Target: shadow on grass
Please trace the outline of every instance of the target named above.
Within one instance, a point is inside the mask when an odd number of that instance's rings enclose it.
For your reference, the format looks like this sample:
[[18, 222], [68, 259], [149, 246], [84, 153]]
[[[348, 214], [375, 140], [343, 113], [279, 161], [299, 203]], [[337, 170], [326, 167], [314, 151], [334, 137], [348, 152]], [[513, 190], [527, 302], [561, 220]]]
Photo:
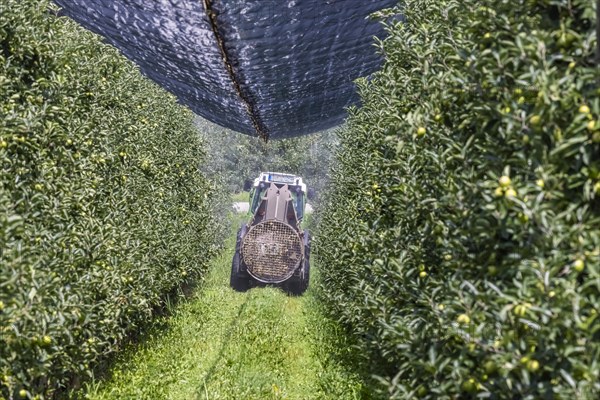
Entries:
[[[318, 323], [322, 326], [321, 330], [315, 338], [316, 344], [319, 348], [315, 349], [318, 358], [326, 371], [337, 369], [338, 373], [345, 375], [360, 383], [359, 393], [360, 399], [369, 400], [380, 400], [387, 399], [385, 388], [375, 376], [379, 370], [380, 364], [375, 360], [369, 359], [358, 345], [357, 341], [353, 339], [349, 332], [335, 320], [333, 315], [328, 315], [323, 304], [319, 302], [317, 293], [313, 294], [317, 309], [314, 318], [320, 316], [321, 322], [314, 321], [313, 326]], [[320, 384], [329, 386], [321, 388], [325, 392], [335, 392], [336, 388], [331, 386], [329, 381], [325, 378]]]
[[311, 287], [307, 293], [310, 320], [313, 331], [313, 350], [324, 371], [328, 371], [321, 380], [320, 385], [323, 392], [328, 394], [333, 398], [347, 398], [342, 395], [347, 394], [344, 388], [336, 387], [336, 378], [326, 376], [332, 374], [345, 376], [348, 382], [352, 382], [355, 386], [353, 399], [359, 398], [366, 400], [380, 400], [387, 399], [386, 386], [375, 376], [382, 373], [386, 363], [381, 360], [371, 359], [366, 351], [359, 346], [359, 342], [347, 328], [343, 326], [327, 307], [324, 301], [323, 289], [320, 283], [320, 268], [318, 256], [315, 256], [313, 272], [311, 279]]
[[127, 336], [112, 353], [98, 360], [92, 370], [92, 376], [74, 375], [70, 383], [61, 391], [56, 393], [54, 398], [60, 399], [65, 398], [76, 399], [85, 398], [90, 386], [101, 387], [109, 382], [112, 378], [115, 367], [121, 363], [128, 364], [150, 338], [165, 335], [171, 328], [170, 319], [175, 313], [180, 305], [184, 304], [204, 290], [203, 284], [208, 277], [214, 261], [224, 256], [229, 257], [235, 242], [235, 233], [243, 217], [228, 211], [227, 217], [230, 233], [226, 241], [220, 250], [212, 256], [212, 261], [208, 261], [201, 276], [193, 277], [174, 287], [162, 297], [161, 303], [153, 308], [150, 319], [145, 316], [140, 316], [138, 329], [132, 329]]
[[213, 361], [210, 367], [201, 380], [201, 384], [196, 391], [196, 399], [201, 400], [203, 394], [207, 400], [208, 396], [206, 393], [206, 389], [207, 383], [211, 381], [219, 362], [222, 358], [224, 353], [230, 342], [232, 334], [239, 323], [240, 318], [244, 312], [250, 299], [250, 294], [248, 294], [243, 303], [239, 307], [236, 315], [229, 325], [227, 329], [218, 352]]
[[110, 381], [115, 366], [119, 363], [131, 360], [138, 350], [149, 338], [166, 333], [171, 328], [167, 318], [172, 316], [179, 305], [189, 300], [198, 290], [203, 281], [201, 277], [196, 280], [189, 280], [175, 287], [165, 295], [160, 305], [153, 308], [151, 321], [141, 324], [136, 330], [132, 330], [115, 351], [99, 360], [92, 370], [92, 377], [84, 377], [80, 375], [73, 376], [70, 384], [60, 392], [55, 393], [54, 398], [68, 398], [75, 399], [86, 398], [87, 384], [100, 386]]

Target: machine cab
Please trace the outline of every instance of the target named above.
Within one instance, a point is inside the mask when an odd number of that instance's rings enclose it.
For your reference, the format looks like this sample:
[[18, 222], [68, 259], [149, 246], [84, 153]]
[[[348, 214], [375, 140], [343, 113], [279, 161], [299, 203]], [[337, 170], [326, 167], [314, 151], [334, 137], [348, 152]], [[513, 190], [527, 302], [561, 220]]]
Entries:
[[304, 216], [306, 200], [306, 186], [303, 182], [301, 177], [290, 174], [271, 172], [262, 172], [259, 177], [255, 179], [249, 197], [250, 206], [249, 210], [252, 215], [254, 215], [269, 187], [273, 184], [280, 188], [286, 185], [291, 193], [298, 222], [301, 222]]

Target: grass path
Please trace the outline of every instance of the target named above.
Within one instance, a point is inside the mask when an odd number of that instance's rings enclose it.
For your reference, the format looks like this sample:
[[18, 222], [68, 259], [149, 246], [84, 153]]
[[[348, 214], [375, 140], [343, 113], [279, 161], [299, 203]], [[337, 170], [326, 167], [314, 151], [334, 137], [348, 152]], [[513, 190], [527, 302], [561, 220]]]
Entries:
[[152, 329], [145, 341], [129, 351], [117, 362], [109, 381], [89, 385], [86, 397], [93, 399], [210, 399], [363, 399], [365, 389], [358, 375], [347, 371], [341, 362], [349, 351], [335, 325], [322, 315], [311, 288], [303, 297], [290, 297], [276, 288], [255, 288], [246, 293], [236, 293], [228, 287], [230, 266], [234, 244], [234, 231], [222, 255], [214, 260], [208, 277], [191, 299], [176, 307], [171, 316], [166, 319], [163, 327]]

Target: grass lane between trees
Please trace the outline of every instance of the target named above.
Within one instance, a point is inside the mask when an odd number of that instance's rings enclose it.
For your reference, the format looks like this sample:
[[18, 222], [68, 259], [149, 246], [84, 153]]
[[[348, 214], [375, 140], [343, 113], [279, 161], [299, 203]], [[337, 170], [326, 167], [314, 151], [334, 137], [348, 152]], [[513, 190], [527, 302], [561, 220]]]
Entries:
[[[235, 243], [233, 231], [224, 252], [214, 260], [207, 278], [190, 300], [174, 308], [171, 315], [158, 322], [143, 343], [130, 349], [116, 364], [108, 382], [97, 382], [88, 386], [87, 397], [93, 399], [348, 399], [366, 398], [369, 391], [356, 372], [351, 372], [343, 360], [352, 359], [351, 350], [336, 325], [321, 314], [312, 288], [303, 297], [291, 297], [276, 288], [258, 288], [245, 293], [236, 293], [228, 287], [231, 260]], [[312, 284], [318, 279], [318, 271], [314, 271]], [[237, 217], [236, 227], [242, 217]]]

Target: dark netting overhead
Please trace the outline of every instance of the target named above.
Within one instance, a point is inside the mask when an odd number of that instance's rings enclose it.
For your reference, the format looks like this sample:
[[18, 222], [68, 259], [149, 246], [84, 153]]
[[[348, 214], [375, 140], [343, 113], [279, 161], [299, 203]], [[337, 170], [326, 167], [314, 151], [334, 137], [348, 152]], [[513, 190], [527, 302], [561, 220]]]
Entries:
[[358, 101], [353, 80], [374, 72], [381, 60], [373, 45], [373, 36], [383, 35], [382, 25], [366, 17], [373, 12], [397, 4], [397, 0], [104, 0], [55, 0], [65, 14], [106, 38], [139, 66], [146, 75], [179, 97], [180, 101], [205, 118], [221, 125], [243, 133], [278, 138], [300, 135], [328, 128], [340, 123], [345, 117], [344, 108]]

